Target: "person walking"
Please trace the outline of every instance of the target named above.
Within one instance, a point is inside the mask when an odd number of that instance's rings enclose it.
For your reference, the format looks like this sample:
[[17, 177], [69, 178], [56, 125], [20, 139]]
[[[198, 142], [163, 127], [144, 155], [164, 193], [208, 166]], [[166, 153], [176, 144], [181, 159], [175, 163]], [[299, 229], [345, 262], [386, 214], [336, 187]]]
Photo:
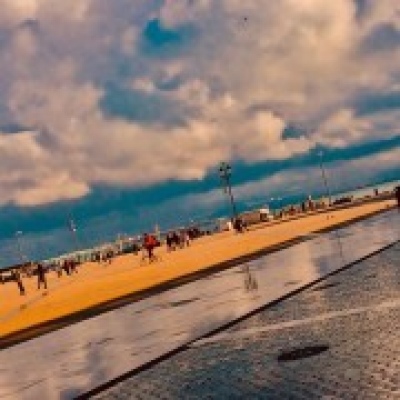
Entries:
[[147, 250], [149, 262], [151, 262], [155, 260], [154, 251], [155, 246], [156, 248], [156, 243], [157, 243], [155, 238], [153, 235], [145, 233], [143, 237], [143, 247]]
[[233, 225], [237, 233], [244, 233], [245, 229], [246, 231], [245, 225], [243, 221], [240, 217], [237, 217], [234, 221]]
[[25, 289], [22, 280], [20, 272], [19, 273], [18, 269], [16, 269], [12, 271], [12, 276], [16, 283], [17, 283], [20, 293], [21, 296], [25, 295]]
[[173, 240], [172, 235], [169, 231], [166, 236], [166, 241], [167, 251], [169, 251], [169, 252], [173, 250], [175, 250], [175, 248], [173, 246]]
[[38, 288], [39, 290], [42, 284], [43, 284], [44, 288], [47, 289], [47, 285], [46, 272], [44, 267], [40, 262], [37, 267], [38, 284]]
[[73, 259], [71, 259], [70, 262], [70, 267], [71, 273], [75, 273], [76, 274], [78, 273], [78, 269], [77, 268], [78, 264], [77, 260]]
[[186, 244], [186, 240], [185, 231], [183, 230], [182, 229], [179, 233], [179, 246], [180, 248], [184, 248]]
[[395, 195], [397, 202], [398, 211], [400, 212], [400, 186], [396, 186], [394, 190], [395, 194]]
[[184, 233], [184, 239], [186, 247], [189, 247], [190, 245], [191, 239], [188, 231], [185, 230]]
[[58, 262], [56, 265], [56, 271], [58, 278], [61, 278], [62, 276], [62, 269], [63, 271], [62, 263]]

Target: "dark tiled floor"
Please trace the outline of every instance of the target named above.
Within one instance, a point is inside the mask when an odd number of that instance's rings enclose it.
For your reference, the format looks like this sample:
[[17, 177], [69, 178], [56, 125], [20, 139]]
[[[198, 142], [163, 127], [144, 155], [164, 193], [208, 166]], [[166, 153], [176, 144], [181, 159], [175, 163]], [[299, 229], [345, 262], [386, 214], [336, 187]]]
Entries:
[[[393, 247], [328, 278], [322, 282], [243, 321], [221, 333], [195, 343], [188, 349], [120, 383], [97, 396], [98, 399], [331, 399], [400, 399], [400, 278], [400, 244]], [[317, 345], [325, 345], [329, 348], [320, 354], [292, 361], [280, 362], [276, 359], [284, 352]]]

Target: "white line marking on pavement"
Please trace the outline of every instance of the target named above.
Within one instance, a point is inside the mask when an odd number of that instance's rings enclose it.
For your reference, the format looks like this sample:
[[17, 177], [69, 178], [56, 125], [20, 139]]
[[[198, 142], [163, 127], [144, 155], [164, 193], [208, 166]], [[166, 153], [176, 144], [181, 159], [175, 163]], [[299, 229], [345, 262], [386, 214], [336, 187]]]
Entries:
[[209, 338], [201, 339], [191, 344], [190, 347], [199, 347], [208, 344], [234, 340], [251, 336], [257, 334], [287, 329], [318, 322], [322, 322], [331, 319], [369, 312], [380, 312], [399, 307], [400, 305], [400, 298], [388, 301], [375, 305], [360, 307], [346, 310], [330, 312], [318, 315], [313, 317], [283, 322], [272, 325], [262, 326], [245, 329], [239, 331], [222, 333]]

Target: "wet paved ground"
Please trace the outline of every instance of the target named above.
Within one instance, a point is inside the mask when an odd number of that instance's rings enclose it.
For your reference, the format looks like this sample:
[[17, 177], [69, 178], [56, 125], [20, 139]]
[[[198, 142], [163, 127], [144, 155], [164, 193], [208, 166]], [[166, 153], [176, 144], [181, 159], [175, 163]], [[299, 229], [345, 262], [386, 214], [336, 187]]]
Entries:
[[[399, 212], [389, 211], [331, 232], [310, 236], [304, 242], [182, 286], [0, 351], [0, 399], [72, 399], [182, 346], [191, 347], [103, 394], [101, 398], [208, 398], [239, 398], [248, 397], [297, 398], [305, 390], [304, 398], [311, 398], [306, 390], [315, 390], [315, 396], [337, 386], [345, 391], [346, 371], [352, 371], [351, 384], [368, 372], [368, 382], [386, 382], [383, 389], [395, 384], [397, 369], [389, 365], [394, 359], [380, 359], [388, 343], [387, 355], [398, 359], [397, 345], [394, 328], [400, 326], [397, 312], [400, 299], [396, 266], [399, 258], [399, 246], [319, 283], [317, 290], [311, 288], [248, 319], [216, 336], [199, 340], [210, 332], [250, 313], [261, 307], [398, 240], [400, 236]], [[312, 344], [329, 346], [328, 350], [317, 356], [295, 362], [279, 363], [275, 360], [281, 351]], [[303, 387], [300, 382], [315, 382]]]
[[[124, 381], [96, 396], [97, 399], [283, 399], [400, 399], [400, 243], [344, 270], [271, 307], [264, 310], [220, 333], [193, 343], [185, 350]], [[305, 358], [289, 361], [278, 361], [278, 357], [287, 352], [320, 345], [321, 353], [311, 356], [302, 350], [291, 355]]]

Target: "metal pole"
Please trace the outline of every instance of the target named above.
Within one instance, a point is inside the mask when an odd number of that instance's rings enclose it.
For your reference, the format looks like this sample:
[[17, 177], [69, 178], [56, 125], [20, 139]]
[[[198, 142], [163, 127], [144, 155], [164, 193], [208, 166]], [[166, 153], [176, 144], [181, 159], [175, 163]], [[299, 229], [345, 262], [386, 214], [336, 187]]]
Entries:
[[226, 179], [227, 185], [229, 198], [232, 209], [233, 218], [235, 219], [237, 216], [237, 211], [234, 199], [230, 182], [229, 177], [228, 175]]
[[220, 177], [223, 182], [225, 185], [225, 192], [227, 193], [232, 211], [232, 220], [236, 219], [238, 214], [234, 198], [232, 191], [230, 180], [230, 169], [231, 169], [230, 165], [224, 162], [222, 162], [219, 169]]
[[[332, 206], [333, 202], [332, 201], [331, 193], [329, 188], [328, 181], [325, 169], [323, 164], [322, 157], [322, 152], [318, 152], [319, 159], [319, 163], [321, 170], [324, 183], [327, 195], [328, 195], [329, 202], [329, 206]], [[346, 263], [344, 255], [343, 247], [341, 241], [339, 233], [337, 229], [334, 229], [334, 231], [338, 244], [340, 256], [342, 260], [343, 265], [347, 264]]]
[[17, 231], [15, 234], [17, 244], [17, 248], [21, 262], [23, 265], [25, 262], [25, 258], [23, 254], [22, 247], [22, 245], [20, 241], [20, 235], [22, 235], [22, 231]]
[[68, 222], [70, 231], [72, 236], [72, 240], [75, 248], [75, 251], [80, 251], [81, 249], [81, 244], [77, 235], [77, 228], [75, 224], [75, 222], [72, 217], [72, 215], [70, 215]]
[[332, 200], [331, 193], [329, 187], [328, 181], [325, 169], [323, 164], [322, 157], [322, 153], [319, 153], [319, 164], [321, 171], [325, 188], [327, 196], [328, 196], [329, 204], [330, 207], [332, 204]]

